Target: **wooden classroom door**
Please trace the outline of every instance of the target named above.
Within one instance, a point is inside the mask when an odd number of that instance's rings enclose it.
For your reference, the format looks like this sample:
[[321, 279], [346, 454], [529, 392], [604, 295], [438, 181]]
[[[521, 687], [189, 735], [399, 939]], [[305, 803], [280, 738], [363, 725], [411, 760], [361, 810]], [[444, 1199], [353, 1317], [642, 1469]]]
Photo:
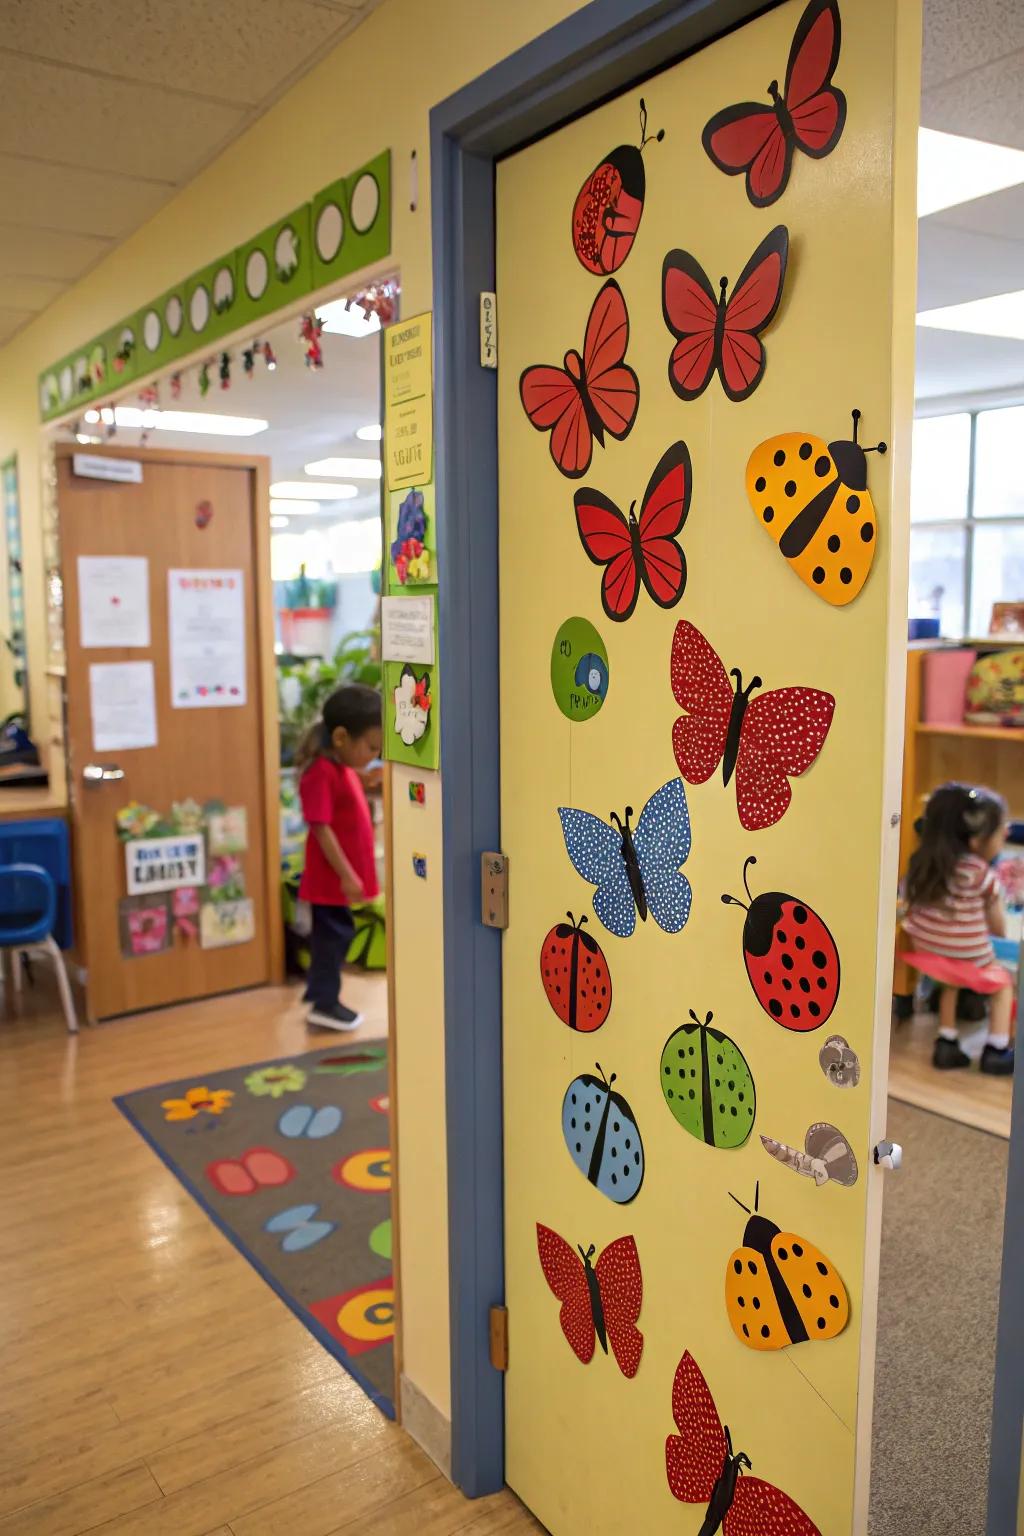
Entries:
[[[65, 613], [68, 779], [71, 799], [79, 950], [86, 968], [89, 1017], [101, 1018], [265, 983], [271, 977], [277, 913], [268, 907], [268, 776], [275, 778], [276, 741], [265, 743], [265, 668], [273, 668], [272, 625], [261, 588], [258, 542], [266, 506], [267, 461], [148, 450], [94, 450], [90, 456], [141, 464], [139, 484], [77, 475], [72, 450], [61, 446], [56, 463]], [[227, 653], [240, 619], [244, 654], [233, 659]], [[218, 582], [210, 608], [196, 582]], [[175, 607], [174, 693], [172, 697], [172, 600]]]
[[682, 1536], [838, 1536], [865, 1528], [882, 1171], [872, 1153], [883, 1132], [898, 817], [915, 241], [914, 181], [920, 36], [912, 2], [863, 0], [839, 9], [834, 0], [792, 0], [507, 159], [497, 167], [502, 843], [512, 870], [510, 925], [503, 939], [508, 1482], [556, 1536], [670, 1531]]

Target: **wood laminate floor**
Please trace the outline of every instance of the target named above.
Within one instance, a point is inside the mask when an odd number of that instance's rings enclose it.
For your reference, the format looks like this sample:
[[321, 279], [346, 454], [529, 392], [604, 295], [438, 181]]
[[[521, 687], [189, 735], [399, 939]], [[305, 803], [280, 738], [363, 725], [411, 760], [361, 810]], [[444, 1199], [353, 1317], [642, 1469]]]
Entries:
[[[0, 1019], [0, 1536], [71, 1536], [100, 1530], [104, 1536], [445, 1536], [455, 1532], [478, 1536], [541, 1530], [509, 1492], [476, 1502], [464, 1499], [403, 1431], [388, 1422], [219, 1232], [112, 1105], [112, 1096], [148, 1085], [304, 1050], [326, 1037], [308, 1035], [294, 988], [238, 994], [65, 1034], [45, 977], [16, 1017]], [[345, 997], [365, 1010], [364, 1038], [386, 1032], [384, 978], [351, 978]]]
[[1012, 1089], [1013, 1079], [982, 1075], [976, 1065], [987, 1033], [985, 1025], [961, 1026], [961, 1045], [976, 1060], [968, 1070], [938, 1071], [931, 1064], [932, 1051], [937, 1029], [936, 1015], [927, 1013], [893, 1027], [890, 1067], [889, 1093], [892, 1098], [970, 1126], [1008, 1139], [1010, 1132]]

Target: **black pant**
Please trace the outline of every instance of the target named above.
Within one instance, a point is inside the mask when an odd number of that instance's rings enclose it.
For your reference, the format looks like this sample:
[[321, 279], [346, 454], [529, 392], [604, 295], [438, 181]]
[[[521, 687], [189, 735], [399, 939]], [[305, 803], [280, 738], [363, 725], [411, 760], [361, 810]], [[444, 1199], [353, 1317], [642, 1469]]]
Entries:
[[307, 993], [314, 1008], [329, 1011], [339, 1003], [342, 966], [355, 933], [355, 924], [350, 908], [343, 906], [312, 904], [311, 958], [307, 979]]

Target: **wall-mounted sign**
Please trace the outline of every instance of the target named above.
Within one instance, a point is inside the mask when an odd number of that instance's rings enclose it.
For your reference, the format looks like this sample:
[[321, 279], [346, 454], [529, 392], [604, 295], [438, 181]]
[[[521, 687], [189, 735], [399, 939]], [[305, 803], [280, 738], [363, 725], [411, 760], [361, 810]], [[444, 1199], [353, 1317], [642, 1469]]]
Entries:
[[434, 600], [432, 596], [419, 597], [384, 597], [381, 604], [382, 630], [382, 658], [386, 661], [403, 661], [434, 664]]
[[204, 835], [197, 833], [127, 842], [125, 846], [127, 889], [129, 895], [163, 892], [185, 886], [202, 886], [206, 881]]
[[386, 330], [384, 359], [385, 391], [385, 431], [384, 438], [387, 484], [390, 490], [422, 485], [432, 480], [432, 316], [428, 313], [395, 324]]
[[76, 453], [72, 456], [74, 473], [80, 477], [107, 480], [116, 482], [141, 484], [143, 479], [142, 462], [98, 455]]

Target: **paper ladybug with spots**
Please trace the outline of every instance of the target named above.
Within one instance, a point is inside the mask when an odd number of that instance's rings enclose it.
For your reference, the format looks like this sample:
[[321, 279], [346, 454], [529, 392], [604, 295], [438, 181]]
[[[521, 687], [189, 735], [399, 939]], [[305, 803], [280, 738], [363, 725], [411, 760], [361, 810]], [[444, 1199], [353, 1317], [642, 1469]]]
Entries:
[[830, 1340], [840, 1335], [849, 1320], [849, 1298], [844, 1284], [830, 1260], [814, 1244], [796, 1233], [784, 1231], [758, 1212], [759, 1184], [755, 1191], [754, 1212], [731, 1196], [748, 1215], [742, 1246], [731, 1254], [726, 1267], [725, 1284], [726, 1309], [731, 1327], [742, 1344], [755, 1351], [776, 1351], [811, 1339]]
[[562, 1109], [562, 1127], [565, 1144], [574, 1163], [592, 1185], [617, 1204], [627, 1204], [638, 1195], [644, 1177], [644, 1151], [636, 1118], [626, 1098], [613, 1090], [616, 1074], [607, 1077], [597, 1063], [597, 1076], [585, 1073], [571, 1081], [564, 1098]]
[[840, 960], [836, 943], [822, 919], [808, 904], [780, 891], [765, 892], [753, 899], [747, 880], [747, 870], [758, 861], [751, 855], [743, 865], [743, 882], [748, 901], [723, 893], [721, 902], [746, 910], [742, 940], [744, 964], [758, 1003], [775, 1022], [792, 1031], [805, 1032], [819, 1028], [830, 1018], [838, 999], [840, 984]]
[[576, 920], [569, 911], [567, 923], [556, 924], [546, 935], [541, 949], [540, 968], [542, 985], [554, 1012], [571, 1029], [585, 1033], [597, 1031], [607, 1019], [612, 1004], [612, 983], [606, 959], [596, 939], [582, 930], [588, 919], [585, 915]]
[[766, 440], [753, 451], [746, 469], [746, 490], [753, 512], [796, 574], [819, 596], [834, 606], [845, 606], [861, 592], [870, 571], [877, 542], [878, 519], [868, 485], [868, 453], [888, 451], [884, 441], [866, 449], [857, 441], [861, 411], [853, 410], [853, 439], [827, 442], [811, 434], [787, 433]]
[[689, 1023], [684, 1024], [671, 1035], [663, 1048], [660, 1065], [661, 1091], [674, 1118], [691, 1135], [711, 1147], [727, 1149], [741, 1146], [749, 1137], [756, 1111], [756, 1088], [751, 1070], [737, 1043], [722, 1030], [712, 1028], [713, 1013], [708, 1012], [703, 1024], [692, 1009]]

